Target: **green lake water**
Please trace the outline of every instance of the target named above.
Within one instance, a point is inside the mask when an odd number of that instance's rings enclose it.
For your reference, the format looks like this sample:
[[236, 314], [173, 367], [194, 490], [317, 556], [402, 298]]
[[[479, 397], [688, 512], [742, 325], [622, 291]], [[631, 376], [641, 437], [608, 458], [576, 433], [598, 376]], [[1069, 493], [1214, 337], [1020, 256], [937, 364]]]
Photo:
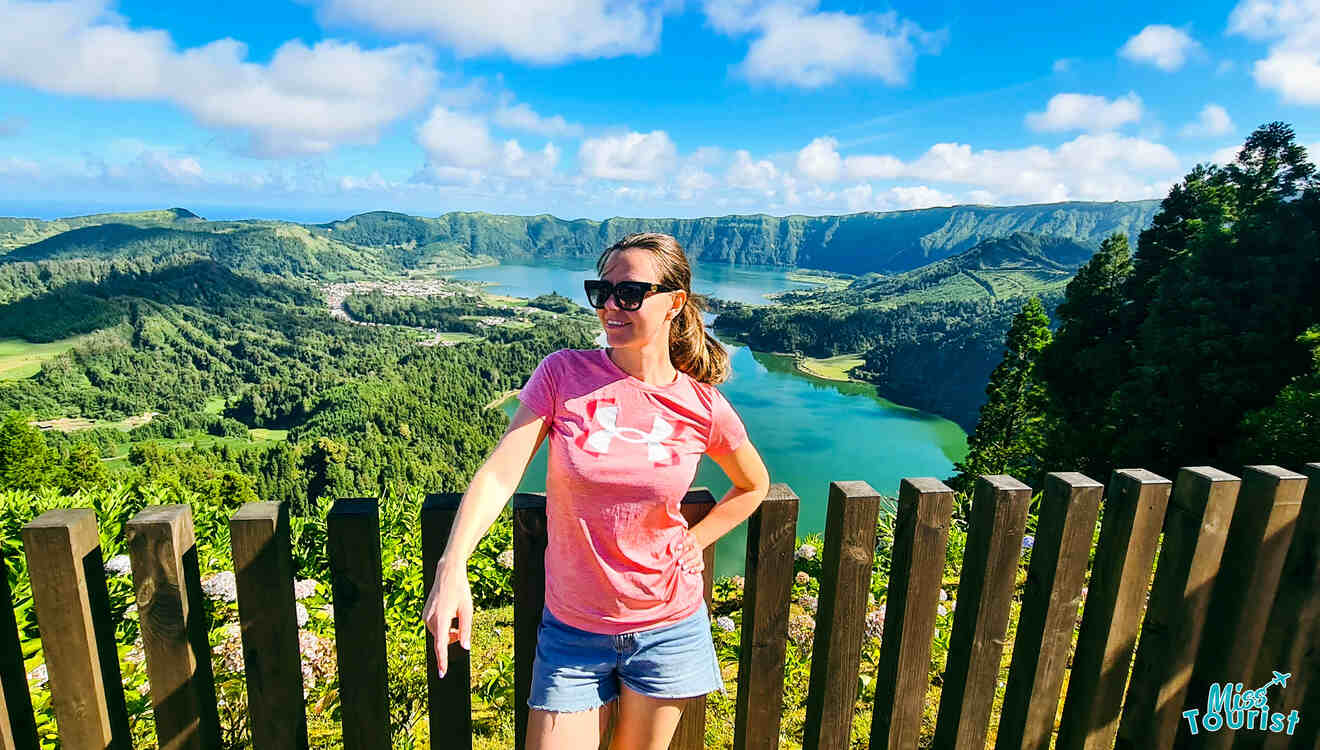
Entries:
[[[965, 432], [950, 420], [894, 404], [877, 396], [871, 385], [824, 380], [798, 373], [789, 357], [757, 352], [725, 342], [731, 354], [733, 376], [719, 387], [741, 416], [751, 440], [768, 466], [772, 482], [785, 482], [800, 497], [798, 536], [823, 531], [830, 481], [862, 480], [886, 496], [895, 497], [902, 477], [948, 477], [967, 451]], [[500, 283], [491, 292], [527, 297], [552, 291], [583, 301], [581, 281], [596, 275], [581, 264], [558, 263], [535, 267], [505, 265], [456, 273], [456, 277]], [[807, 286], [787, 280], [785, 270], [718, 266], [694, 266], [695, 292], [747, 302], [764, 302], [763, 293]], [[718, 541], [716, 547], [716, 576], [740, 574], [744, 568], [745, 523]], [[693, 486], [708, 486], [718, 501], [732, 485], [714, 462], [703, 457]], [[545, 490], [546, 455], [542, 449], [530, 465], [518, 490], [528, 492]], [[518, 405], [512, 398], [502, 406], [511, 417]]]

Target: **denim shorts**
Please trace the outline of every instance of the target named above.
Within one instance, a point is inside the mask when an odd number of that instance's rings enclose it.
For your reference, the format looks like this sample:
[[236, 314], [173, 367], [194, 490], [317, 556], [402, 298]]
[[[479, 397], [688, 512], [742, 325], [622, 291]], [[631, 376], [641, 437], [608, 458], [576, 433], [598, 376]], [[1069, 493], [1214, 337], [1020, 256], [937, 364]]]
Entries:
[[708, 611], [704, 599], [697, 611], [679, 622], [657, 628], [618, 635], [596, 634], [572, 627], [555, 618], [545, 608], [539, 629], [528, 704], [530, 708], [556, 712], [578, 712], [597, 708], [618, 697], [622, 684], [639, 693], [656, 698], [687, 698], [725, 689], [713, 645]]

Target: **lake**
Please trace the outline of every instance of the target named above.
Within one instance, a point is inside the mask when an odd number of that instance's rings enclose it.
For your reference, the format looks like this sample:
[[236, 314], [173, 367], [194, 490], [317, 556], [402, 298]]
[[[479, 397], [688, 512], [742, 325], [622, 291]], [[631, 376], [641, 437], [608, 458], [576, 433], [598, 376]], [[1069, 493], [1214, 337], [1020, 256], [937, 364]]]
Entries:
[[[895, 497], [902, 477], [932, 476], [943, 479], [953, 472], [953, 462], [966, 456], [966, 435], [958, 425], [944, 418], [900, 406], [877, 396], [871, 385], [823, 380], [796, 372], [791, 357], [755, 352], [746, 347], [724, 342], [730, 352], [733, 376], [719, 387], [738, 412], [770, 472], [771, 481], [787, 483], [800, 498], [798, 536], [824, 531], [830, 481], [863, 480], [885, 496]], [[581, 282], [596, 275], [580, 263], [557, 262], [535, 267], [504, 265], [452, 273], [454, 277], [496, 283], [488, 291], [528, 298], [553, 291], [584, 303]], [[761, 294], [809, 286], [788, 280], [784, 270], [694, 264], [694, 292], [752, 303], [767, 303]], [[744, 523], [717, 542], [715, 574], [723, 576], [743, 573], [746, 540]], [[713, 461], [702, 458], [694, 485], [708, 487], [719, 500], [732, 485]], [[546, 455], [539, 450], [518, 490], [539, 493], [545, 487]], [[503, 407], [511, 417], [518, 405], [510, 399]]]

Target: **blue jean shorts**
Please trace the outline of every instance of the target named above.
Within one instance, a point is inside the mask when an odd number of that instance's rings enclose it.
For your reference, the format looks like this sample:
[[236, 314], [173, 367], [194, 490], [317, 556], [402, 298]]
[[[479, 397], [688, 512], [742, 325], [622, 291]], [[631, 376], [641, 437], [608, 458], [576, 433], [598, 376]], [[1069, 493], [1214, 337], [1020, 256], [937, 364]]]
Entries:
[[539, 630], [528, 705], [533, 709], [557, 712], [578, 712], [597, 708], [618, 697], [622, 684], [639, 693], [656, 698], [687, 698], [725, 689], [713, 645], [708, 611], [704, 599], [697, 611], [679, 622], [657, 628], [618, 635], [597, 634], [578, 629], [561, 622], [544, 609]]

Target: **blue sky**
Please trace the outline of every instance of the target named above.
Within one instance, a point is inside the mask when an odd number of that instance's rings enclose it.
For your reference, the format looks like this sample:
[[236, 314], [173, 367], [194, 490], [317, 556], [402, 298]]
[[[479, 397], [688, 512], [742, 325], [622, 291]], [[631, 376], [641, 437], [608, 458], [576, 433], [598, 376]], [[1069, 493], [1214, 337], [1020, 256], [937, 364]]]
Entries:
[[1159, 197], [1197, 162], [1228, 160], [1252, 128], [1274, 119], [1289, 122], [1313, 153], [1320, 154], [1320, 0], [1243, 0], [1237, 3], [977, 4], [945, 0], [900, 5], [802, 0], [323, 0], [205, 3], [148, 0], [0, 0], [0, 214], [49, 217], [94, 211], [183, 205], [211, 218], [276, 217], [321, 221], [379, 208], [432, 216], [454, 210], [581, 217], [844, 213], [970, 203], [999, 204]]

